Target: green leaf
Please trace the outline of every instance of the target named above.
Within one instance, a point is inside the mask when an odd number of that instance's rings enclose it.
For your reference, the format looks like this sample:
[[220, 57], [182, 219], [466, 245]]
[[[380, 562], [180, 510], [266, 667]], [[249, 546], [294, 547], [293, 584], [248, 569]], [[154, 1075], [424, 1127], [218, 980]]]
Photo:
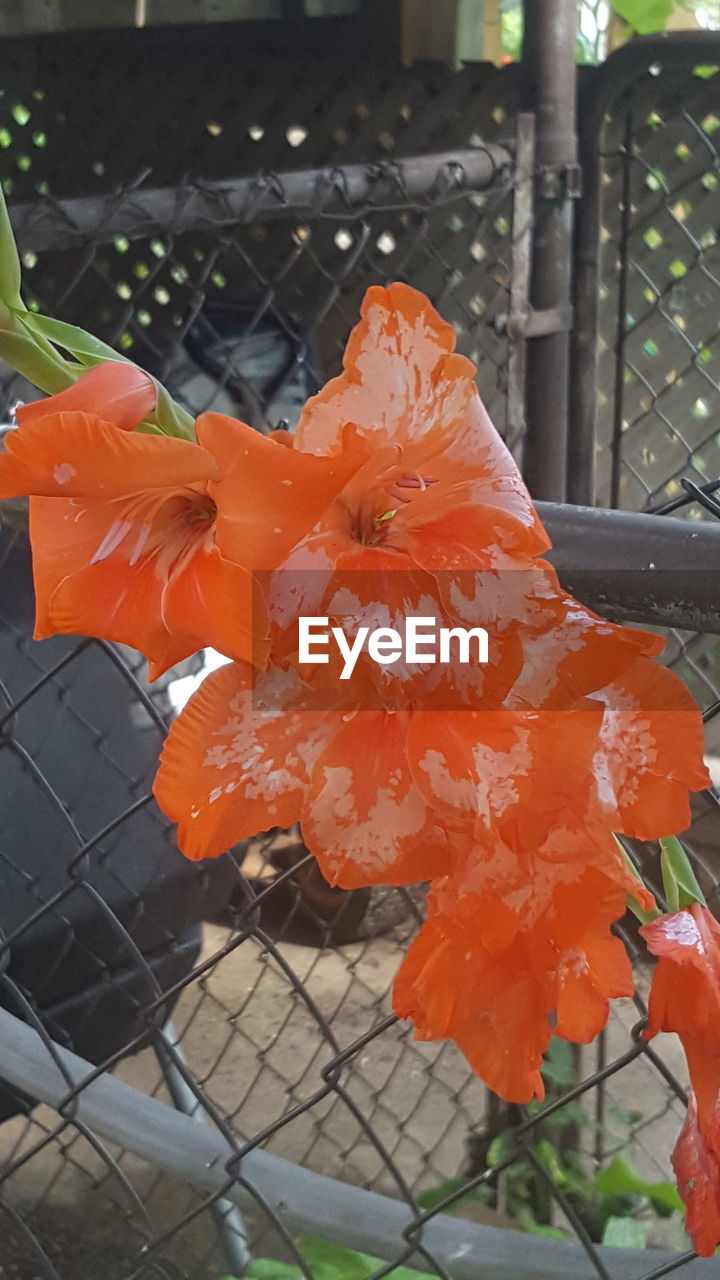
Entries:
[[[662, 914], [658, 908], [646, 912], [629, 892], [626, 896], [627, 907], [642, 924], [646, 924], [657, 918]], [[637, 868], [617, 836], [613, 834], [613, 839], [620, 854], [627, 867], [640, 884], [644, 886], [644, 882]]]
[[606, 1222], [602, 1237], [602, 1244], [618, 1248], [641, 1249], [645, 1248], [646, 1238], [644, 1224], [631, 1218], [619, 1217], [610, 1217]]
[[569, 1240], [573, 1238], [571, 1234], [565, 1230], [536, 1222], [529, 1222], [522, 1227], [527, 1233], [548, 1238]]
[[20, 291], [21, 285], [21, 267], [14, 236], [3, 192], [0, 184], [0, 301], [13, 309], [23, 307]]
[[668, 19], [672, 14], [674, 5], [673, 0], [611, 0], [611, 8], [638, 34], [646, 34], [658, 31], [664, 30]]
[[487, 1156], [487, 1166], [491, 1167], [501, 1162], [515, 1150], [516, 1146], [510, 1130], [504, 1130], [495, 1137], [488, 1147]]
[[661, 855], [660, 862], [664, 889], [669, 911], [674, 912], [698, 902], [707, 905], [686, 852], [679, 840], [674, 836], [660, 839]]
[[542, 1065], [541, 1072], [544, 1080], [562, 1089], [573, 1087], [578, 1083], [578, 1079], [573, 1049], [570, 1043], [558, 1037], [552, 1037]]
[[446, 1180], [434, 1187], [428, 1189], [417, 1196], [417, 1203], [420, 1208], [427, 1209], [433, 1208], [448, 1197], [461, 1190], [467, 1180], [463, 1178], [452, 1178]]
[[191, 415], [180, 406], [169, 394], [164, 386], [155, 380], [155, 385], [157, 394], [156, 407], [150, 420], [156, 423], [161, 433], [173, 436], [183, 437], [191, 440], [195, 439], [194, 421]]
[[[0, 328], [0, 357], [8, 363], [15, 371], [42, 391], [52, 394], [65, 390], [75, 382], [77, 376], [72, 365], [57, 354], [51, 354], [28, 334]], [[80, 372], [81, 366], [75, 366]]]
[[632, 894], [626, 893], [626, 906], [641, 924], [647, 924], [656, 919], [662, 914], [658, 908], [648, 911], [644, 910], [639, 904]]
[[119, 353], [112, 347], [76, 326], [36, 313], [28, 311], [17, 317], [31, 332], [60, 346], [71, 353], [83, 364], [89, 367], [105, 361], [119, 361], [130, 363], [125, 356]]
[[543, 1119], [543, 1128], [549, 1130], [557, 1132], [570, 1128], [589, 1128], [592, 1122], [586, 1113], [580, 1100], [573, 1099], [551, 1115]]
[[[244, 1276], [250, 1280], [305, 1280], [304, 1274], [299, 1267], [289, 1263], [280, 1262], [270, 1259], [261, 1258], [253, 1260], [245, 1271]], [[237, 1280], [237, 1278], [230, 1276], [225, 1276], [221, 1280]]]
[[[314, 1237], [306, 1237], [298, 1242], [298, 1248], [312, 1273], [315, 1280], [365, 1280], [384, 1265], [381, 1259]], [[392, 1268], [388, 1275], [393, 1280], [425, 1280], [425, 1274], [403, 1266]], [[257, 1280], [280, 1280], [280, 1277], [258, 1277]]]
[[660, 1216], [667, 1216], [674, 1211], [683, 1212], [683, 1204], [675, 1185], [668, 1181], [650, 1182], [643, 1178], [628, 1164], [621, 1157], [616, 1156], [605, 1169], [598, 1172], [595, 1177], [595, 1185], [602, 1193], [610, 1195], [634, 1195], [647, 1197], [653, 1207]]
[[568, 1162], [548, 1139], [541, 1138], [536, 1143], [534, 1149], [537, 1157], [552, 1178], [554, 1183], [563, 1190], [572, 1193], [585, 1199], [592, 1185], [581, 1171], [574, 1170]]

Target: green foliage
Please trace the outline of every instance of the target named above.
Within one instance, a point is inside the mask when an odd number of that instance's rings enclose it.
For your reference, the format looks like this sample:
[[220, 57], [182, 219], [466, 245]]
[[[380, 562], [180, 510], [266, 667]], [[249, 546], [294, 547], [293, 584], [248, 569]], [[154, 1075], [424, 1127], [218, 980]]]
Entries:
[[704, 896], [696, 878], [687, 854], [679, 840], [675, 836], [660, 839], [661, 850], [660, 863], [665, 895], [669, 911], [674, 912], [698, 902], [707, 906]]
[[544, 1058], [542, 1069], [542, 1076], [547, 1086], [551, 1086], [552, 1090], [557, 1090], [561, 1091], [573, 1088], [578, 1082], [573, 1045], [557, 1036], [551, 1039], [550, 1044]]
[[[644, 1247], [646, 1229], [636, 1217], [651, 1214], [664, 1218], [684, 1210], [675, 1186], [669, 1181], [649, 1182], [617, 1154], [605, 1169], [591, 1173], [587, 1158], [573, 1148], [579, 1129], [592, 1124], [578, 1100], [572, 1100], [544, 1121], [541, 1104], [533, 1103], [526, 1110], [540, 1117], [534, 1132], [519, 1143], [512, 1128], [504, 1129], [489, 1145], [486, 1159], [488, 1167], [511, 1161], [500, 1175], [458, 1197], [449, 1208], [453, 1212], [462, 1202], [475, 1199], [489, 1205], [501, 1203], [505, 1212], [520, 1228], [528, 1233], [567, 1238], [569, 1233], [552, 1225], [553, 1198], [546, 1181], [537, 1169], [539, 1164], [573, 1207], [594, 1241], [621, 1247]], [[578, 1083], [574, 1046], [554, 1036], [541, 1069], [548, 1091], [547, 1102], [555, 1101]], [[462, 1180], [452, 1180], [424, 1194], [422, 1207], [431, 1207], [463, 1189]], [[617, 1126], [628, 1131], [642, 1120], [642, 1113], [612, 1108], [609, 1115]]]
[[606, 1245], [619, 1248], [645, 1248], [646, 1234], [644, 1224], [632, 1218], [610, 1216], [605, 1223], [601, 1242]]
[[[523, 18], [521, 4], [521, 0], [511, 0], [504, 6], [501, 17], [503, 50], [506, 56], [512, 61], [519, 61], [522, 55], [523, 33]], [[578, 32], [576, 39], [576, 59], [578, 63], [583, 65], [595, 63], [596, 59], [594, 46], [586, 36]]]
[[491, 1204], [496, 1196], [492, 1188], [485, 1183], [480, 1184], [463, 1193], [463, 1189], [466, 1185], [467, 1179], [459, 1177], [445, 1180], [437, 1186], [429, 1189], [417, 1196], [417, 1203], [421, 1209], [426, 1210], [434, 1208], [449, 1197], [453, 1197], [452, 1204], [448, 1207], [448, 1211], [455, 1212], [462, 1206], [469, 1203]]
[[[314, 1280], [365, 1280], [385, 1265], [381, 1259], [314, 1237], [306, 1237], [298, 1242], [298, 1249]], [[247, 1280], [305, 1280], [303, 1271], [299, 1266], [270, 1259], [255, 1259], [244, 1273]], [[403, 1266], [393, 1268], [388, 1274], [391, 1280], [424, 1280], [425, 1274]], [[226, 1276], [222, 1280], [236, 1280], [230, 1276]]]
[[160, 433], [168, 435], [184, 437], [191, 440], [195, 440], [194, 423], [192, 416], [181, 407], [169, 394], [163, 385], [156, 381], [155, 385], [157, 394], [156, 406], [152, 421]]
[[[32, 303], [26, 308], [21, 296], [21, 268], [6, 204], [0, 187], [0, 358], [40, 390], [52, 395], [70, 387], [84, 370], [107, 361], [130, 363], [125, 356], [81, 328], [40, 314]], [[194, 439], [194, 425], [191, 416], [173, 400], [162, 385], [155, 382], [157, 397], [156, 408], [139, 430], [149, 433], [164, 434]]]
[[[76, 376], [72, 366], [53, 351], [47, 349], [33, 340], [32, 336], [14, 327], [4, 328], [0, 326], [0, 357], [4, 360], [18, 373], [35, 386], [51, 394], [57, 393], [72, 385]], [[14, 325], [14, 318], [10, 323]]]
[[116, 352], [113, 348], [76, 326], [29, 311], [23, 313], [19, 318], [24, 327], [38, 337], [43, 338], [56, 346], [63, 348], [75, 357], [83, 366], [90, 367], [109, 360], [128, 362], [125, 357]]
[[0, 301], [9, 307], [17, 307], [22, 305], [20, 296], [21, 278], [21, 268], [14, 237], [3, 192], [0, 185]]
[[636, 33], [641, 35], [664, 30], [668, 20], [676, 6], [673, 0], [611, 0], [611, 7], [632, 29]]
[[661, 1217], [669, 1217], [674, 1211], [683, 1212], [683, 1204], [675, 1185], [668, 1181], [651, 1183], [644, 1179], [620, 1157], [616, 1156], [605, 1169], [598, 1172], [595, 1176], [595, 1184], [601, 1192], [611, 1195], [620, 1195], [627, 1194], [647, 1197], [654, 1211]]
[[[610, 0], [610, 9], [626, 23], [631, 35], [641, 35], [664, 31], [671, 15], [678, 10], [692, 11], [701, 6], [700, 0]], [[501, 7], [501, 19], [504, 52], [511, 61], [519, 61], [522, 53], [523, 28], [521, 0], [503, 0]], [[597, 62], [597, 49], [594, 41], [579, 30], [576, 40], [576, 61], [580, 64], [591, 64]], [[716, 73], [717, 66], [696, 67], [694, 74], [708, 77]]]

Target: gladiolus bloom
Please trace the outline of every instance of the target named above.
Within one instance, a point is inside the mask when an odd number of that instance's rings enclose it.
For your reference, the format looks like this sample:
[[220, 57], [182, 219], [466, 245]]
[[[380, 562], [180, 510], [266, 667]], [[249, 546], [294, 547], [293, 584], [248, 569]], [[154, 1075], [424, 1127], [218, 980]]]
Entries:
[[521, 1103], [545, 1096], [540, 1067], [553, 1030], [549, 1015], [556, 1013], [555, 1035], [587, 1043], [606, 1025], [609, 998], [633, 994], [631, 965], [622, 943], [610, 934], [610, 924], [625, 912], [627, 874], [617, 864], [615, 880], [591, 867], [575, 869], [567, 884], [559, 877], [541, 910], [525, 920], [532, 907], [532, 876], [522, 877], [528, 889], [528, 910], [522, 908], [522, 889], [508, 898], [492, 890], [493, 875], [485, 876], [481, 859], [466, 864], [460, 872], [438, 882], [430, 892], [428, 918], [411, 946], [394, 984], [394, 1011], [412, 1019], [418, 1040], [453, 1039], [488, 1086], [506, 1100]]
[[672, 1156], [679, 1191], [686, 1207], [686, 1226], [698, 1255], [711, 1257], [720, 1241], [720, 926], [706, 906], [696, 903], [678, 912], [662, 916], [639, 929], [651, 952], [659, 957], [652, 984], [649, 1002], [649, 1024], [644, 1034], [649, 1040], [660, 1031], [674, 1032], [681, 1038], [687, 1059], [692, 1088], [687, 1118]]
[[310, 458], [285, 449], [240, 422], [209, 412], [197, 421], [198, 443], [133, 431], [155, 401], [153, 381], [132, 365], [110, 363], [95, 367], [66, 392], [18, 410], [19, 429], [6, 436], [6, 453], [0, 456], [0, 498], [30, 494], [30, 530], [35, 571], [37, 639], [58, 633], [88, 634], [132, 645], [149, 657], [152, 678], [205, 645], [264, 666], [268, 651], [268, 621], [264, 602], [251, 571], [272, 568], [316, 521], [356, 465], [351, 455], [342, 460]]
[[[297, 822], [328, 881], [344, 888], [431, 880], [428, 916], [397, 978], [394, 1006], [424, 1040], [451, 1036], [494, 1091], [518, 1103], [542, 1096], [541, 1061], [552, 1033], [586, 1043], [606, 1024], [609, 999], [633, 992], [629, 960], [610, 927], [623, 913], [628, 892], [649, 909], [653, 902], [628, 871], [611, 836], [614, 830], [646, 838], [678, 832], [688, 821], [687, 792], [706, 785], [700, 716], [682, 682], [652, 662], [663, 641], [604, 621], [566, 594], [543, 554], [550, 545], [517, 468], [480, 403], [471, 363], [455, 352], [455, 334], [419, 293], [398, 284], [369, 290], [346, 350], [342, 373], [306, 404], [294, 439], [282, 432], [265, 437], [221, 414], [200, 415], [194, 443], [135, 431], [151, 406], [151, 381], [131, 366], [97, 368], [62, 395], [25, 410], [0, 462], [0, 496], [29, 493], [38, 603], [38, 635], [81, 630], [143, 647], [156, 674], [195, 649], [211, 644], [235, 660], [207, 678], [170, 730], [155, 785], [159, 805], [178, 825], [179, 844], [189, 858], [212, 856], [261, 830]], [[360, 653], [346, 684], [333, 660], [315, 669], [297, 635], [298, 617], [329, 619], [350, 637], [363, 626], [401, 631], [409, 618], [482, 631], [488, 651], [474, 663]], [[698, 1125], [689, 1124], [679, 1160], [712, 1169], [718, 1158], [716, 1088], [704, 1039], [687, 1049], [698, 1099]]]

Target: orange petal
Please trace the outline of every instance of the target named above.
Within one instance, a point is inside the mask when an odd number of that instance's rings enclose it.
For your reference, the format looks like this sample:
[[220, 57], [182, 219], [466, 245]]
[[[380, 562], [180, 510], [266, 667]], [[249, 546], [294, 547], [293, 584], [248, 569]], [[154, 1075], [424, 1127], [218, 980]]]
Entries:
[[95, 496], [101, 498], [132, 494], [159, 488], [174, 488], [207, 481], [217, 474], [217, 465], [206, 451], [189, 441], [120, 431], [113, 425], [85, 412], [75, 411], [42, 416], [7, 434], [4, 454], [0, 454], [0, 498], [29, 495], [67, 498]]
[[702, 971], [715, 967], [720, 979], [720, 925], [703, 904], [697, 903], [692, 907], [684, 908], [677, 912], [663, 915], [640, 927], [639, 931], [652, 954], [658, 957], [666, 957], [681, 965], [690, 965]]
[[340, 458], [315, 458], [283, 446], [240, 422], [219, 413], [205, 413], [198, 418], [196, 428], [198, 441], [219, 462], [221, 477], [208, 489], [218, 508], [216, 540], [224, 557], [253, 568], [270, 569], [282, 563], [293, 547], [314, 527], [361, 462], [365, 452], [352, 447]]
[[688, 791], [700, 791], [711, 783], [703, 758], [704, 740], [702, 717], [686, 685], [673, 672], [646, 658], [638, 658], [627, 671], [594, 696], [606, 705], [596, 771], [605, 779], [606, 803], [617, 808], [616, 830], [643, 840], [679, 833], [691, 825]]
[[[491, 630], [488, 636], [488, 663], [479, 663], [477, 640], [470, 643], [470, 661], [461, 663], [457, 641], [451, 645], [451, 662], [439, 662], [438, 641], [439, 628], [453, 625], [445, 613], [434, 577], [419, 570], [403, 555], [383, 545], [368, 547], [357, 544], [350, 550], [340, 550], [336, 556], [334, 573], [327, 575], [321, 569], [289, 575], [284, 595], [298, 602], [315, 601], [310, 615], [328, 617], [330, 627], [340, 628], [350, 643], [365, 629], [370, 633], [380, 629], [390, 629], [398, 634], [403, 649], [391, 663], [377, 663], [369, 657], [367, 635], [354, 671], [348, 680], [340, 676], [344, 665], [334, 639], [329, 646], [330, 663], [320, 671], [301, 668], [303, 677], [318, 685], [320, 676], [336, 706], [354, 696], [356, 705], [365, 709], [453, 709], [459, 707], [499, 707], [518, 674], [522, 657], [515, 635], [498, 636]], [[420, 646], [420, 652], [433, 657], [434, 662], [408, 661], [405, 656], [409, 619], [424, 619], [422, 634], [429, 637], [428, 643]], [[319, 591], [311, 589], [314, 580]], [[273, 603], [278, 599], [276, 586]], [[297, 620], [294, 634], [297, 642]]]
[[172, 633], [191, 634], [202, 638], [196, 647], [211, 647], [228, 657], [247, 661], [261, 668], [266, 667], [269, 650], [269, 623], [263, 595], [250, 572], [231, 562], [223, 559], [216, 547], [198, 549], [180, 572], [172, 575], [163, 593], [162, 612], [166, 627]]
[[139, 650], [149, 659], [153, 679], [204, 645], [200, 637], [185, 634], [170, 636], [161, 615], [163, 580], [157, 575], [153, 561], [144, 560], [129, 568], [127, 558], [114, 556], [93, 565], [91, 559], [117, 510], [99, 503], [91, 509], [81, 509], [78, 500], [30, 498], [30, 523], [36, 603], [36, 640], [55, 634], [87, 635], [122, 643]]
[[467, 358], [453, 354], [456, 341], [454, 329], [443, 321], [422, 293], [396, 282], [386, 289], [375, 285], [367, 291], [361, 309], [361, 321], [350, 334], [344, 357], [344, 372], [308, 401], [296, 430], [296, 448], [306, 453], [337, 454], [342, 450], [342, 434], [345, 423], [354, 423], [361, 437], [382, 444], [421, 445], [424, 452], [437, 449], [455, 434], [474, 389], [475, 368]]
[[427, 496], [423, 493], [399, 510], [387, 528], [387, 545], [402, 547], [420, 568], [435, 573], [463, 570], [489, 570], [494, 568], [498, 557], [498, 549], [508, 545], [513, 549], [524, 540], [524, 528], [513, 515], [498, 506], [457, 504], [457, 499], [439, 483], [431, 487]]
[[78, 411], [93, 415], [121, 430], [130, 431], [142, 422], [155, 405], [156, 391], [152, 378], [136, 366], [127, 362], [109, 361], [89, 369], [68, 389], [50, 397], [19, 407], [17, 411], [17, 420], [22, 427], [50, 414], [63, 412]]
[[453, 859], [445, 832], [437, 823], [430, 808], [412, 781], [405, 756], [406, 715], [362, 710], [345, 721], [338, 715], [331, 740], [317, 757], [301, 819], [304, 838], [316, 856], [325, 877], [333, 884], [346, 888], [375, 884], [412, 884], [446, 872]]
[[720, 1163], [717, 1157], [708, 1147], [699, 1127], [695, 1098], [691, 1093], [686, 1119], [672, 1155], [672, 1162], [680, 1195], [686, 1207], [686, 1229], [691, 1238], [696, 1253], [701, 1257], [712, 1257], [720, 1241]]
[[[675, 913], [664, 915], [641, 927], [640, 931], [650, 951], [659, 957], [653, 977], [649, 1002], [649, 1024], [644, 1037], [651, 1038], [661, 1030], [676, 1032], [683, 1038], [689, 1061], [691, 1056], [690, 1042], [699, 1044], [703, 1053], [713, 1055], [720, 1059], [720, 925], [702, 904], [696, 903]], [[695, 1091], [701, 1092], [699, 1082]]]
[[[610, 923], [602, 918], [594, 918], [592, 905], [587, 914], [588, 928], [581, 934], [577, 945], [562, 953], [559, 969], [559, 985], [555, 1034], [575, 1043], [590, 1043], [607, 1024], [610, 999], [633, 996], [634, 990], [632, 968], [624, 943], [610, 933]], [[620, 918], [625, 907], [625, 895], [621, 891], [612, 919]]]
[[493, 425], [475, 387], [463, 412], [457, 432], [444, 450], [426, 464], [438, 482], [430, 488], [430, 502], [435, 501], [434, 490], [444, 489], [448, 495], [447, 507], [474, 506], [483, 509], [488, 519], [494, 519], [491, 512], [496, 511], [500, 546], [508, 551], [534, 555], [542, 553], [550, 547], [550, 541], [535, 509], [515, 461]]
[[[533, 709], [572, 709], [580, 699], [592, 695], [632, 667], [639, 654], [652, 654], [662, 649], [664, 641], [653, 634], [616, 625], [599, 617], [564, 592], [559, 590], [556, 604], [548, 601], [546, 613], [547, 624], [541, 631], [531, 618], [523, 632], [524, 652], [523, 670], [511, 694], [511, 705]], [[532, 574], [528, 576], [528, 592], [530, 597], [532, 586]]]
[[593, 817], [594, 795], [593, 756], [602, 719], [593, 711], [518, 713], [504, 711], [458, 712], [444, 714], [423, 711], [413, 717], [408, 736], [408, 756], [415, 779], [426, 798], [458, 821], [476, 820], [517, 851], [538, 849], [551, 833], [581, 827]]
[[[522, 950], [504, 952], [500, 957], [490, 957], [477, 942], [470, 918], [456, 911], [438, 919], [429, 916], [407, 954], [394, 984], [393, 1007], [398, 1016], [412, 1018], [417, 1040], [434, 1040], [451, 1037], [486, 1084], [506, 1101], [525, 1103], [545, 1095], [539, 1068], [551, 1034], [547, 1013], [552, 1004], [542, 980], [538, 982], [532, 958]], [[473, 900], [474, 912], [486, 908]]]
[[239, 841], [275, 826], [288, 827], [299, 818], [302, 798], [307, 785], [308, 771], [325, 740], [323, 720], [309, 711], [294, 709], [302, 695], [297, 678], [276, 668], [266, 675], [254, 675], [251, 666], [235, 662], [210, 674], [173, 724], [164, 747], [154, 789], [159, 806], [178, 827], [178, 844], [185, 855], [194, 859], [218, 855]]

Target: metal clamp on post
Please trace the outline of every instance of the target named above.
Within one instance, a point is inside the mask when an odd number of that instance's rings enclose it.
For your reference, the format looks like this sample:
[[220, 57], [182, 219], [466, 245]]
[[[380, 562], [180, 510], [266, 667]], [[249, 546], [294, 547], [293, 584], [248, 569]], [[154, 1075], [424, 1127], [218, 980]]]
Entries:
[[573, 307], [566, 306], [537, 310], [530, 309], [496, 315], [494, 322], [495, 331], [500, 335], [506, 335], [512, 339], [525, 339], [538, 337], [571, 330], [573, 322]]

